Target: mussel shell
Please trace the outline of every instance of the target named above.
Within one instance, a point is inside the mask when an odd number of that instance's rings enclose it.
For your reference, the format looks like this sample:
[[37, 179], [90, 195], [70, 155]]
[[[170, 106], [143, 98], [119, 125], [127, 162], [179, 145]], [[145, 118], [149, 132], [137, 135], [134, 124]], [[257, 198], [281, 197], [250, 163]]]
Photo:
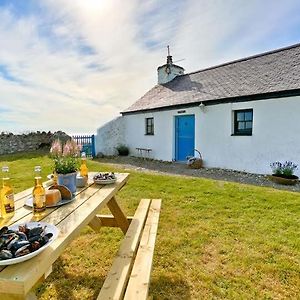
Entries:
[[44, 230], [44, 228], [40, 226], [36, 226], [38, 227], [30, 228], [28, 234], [27, 233], [28, 238], [30, 238], [34, 236], [39, 235], [39, 236], [43, 234]]
[[14, 233], [12, 233], [6, 234], [8, 233], [4, 234], [0, 237], [0, 249], [2, 249], [8, 246], [9, 243], [17, 237], [18, 236]]
[[30, 250], [32, 252], [36, 251], [37, 250], [41, 247], [41, 245], [39, 241], [33, 241], [35, 242], [31, 243]]
[[15, 257], [18, 257], [23, 256], [30, 253], [30, 245], [29, 242], [26, 246], [25, 244], [24, 246], [19, 248], [15, 253]]
[[27, 226], [25, 225], [19, 225], [19, 232], [23, 232], [23, 233], [27, 234], [29, 230]]
[[19, 240], [25, 241], [28, 240], [27, 235], [25, 233], [21, 232], [17, 232], [18, 237], [19, 235]]
[[12, 253], [16, 253], [18, 249], [23, 247], [24, 246], [30, 245], [31, 244], [27, 241], [17, 240], [16, 242], [12, 244], [10, 248], [8, 248]]
[[13, 256], [12, 252], [8, 250], [4, 250], [4, 249], [0, 251], [0, 260], [2, 260], [11, 259]]
[[40, 241], [38, 240], [42, 237], [40, 235], [36, 235], [34, 236], [33, 236], [29, 238], [28, 239], [29, 242], [32, 243], [36, 241]]
[[42, 246], [48, 243], [51, 238], [53, 235], [52, 233], [47, 233], [38, 240], [41, 246]]
[[5, 226], [1, 228], [0, 231], [0, 236], [1, 236], [7, 232], [8, 231], [8, 227], [6, 226]]

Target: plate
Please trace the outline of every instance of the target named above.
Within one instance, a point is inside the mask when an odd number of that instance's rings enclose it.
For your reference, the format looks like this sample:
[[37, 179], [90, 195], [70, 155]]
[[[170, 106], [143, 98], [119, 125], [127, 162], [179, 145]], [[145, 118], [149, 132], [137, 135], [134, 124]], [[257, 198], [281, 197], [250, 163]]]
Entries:
[[57, 227], [51, 224], [46, 223], [42, 222], [28, 222], [26, 223], [17, 224], [10, 226], [9, 225], [9, 229], [16, 230], [18, 230], [19, 225], [24, 225], [26, 224], [28, 228], [32, 228], [38, 226], [46, 227], [45, 230], [46, 233], [52, 233], [53, 235], [47, 244], [46, 244], [37, 250], [35, 251], [20, 257], [4, 260], [0, 260], [0, 265], [10, 265], [19, 263], [30, 259], [34, 257], [40, 253], [44, 250], [49, 246], [50, 246], [53, 241], [57, 238], [59, 231]]
[[117, 178], [113, 178], [115, 179], [100, 180], [95, 180], [94, 178], [94, 183], [104, 185], [111, 184], [116, 182]]
[[[67, 204], [75, 200], [75, 197], [74, 197], [71, 199], [61, 200], [55, 204], [51, 205], [46, 205], [46, 208], [50, 208], [57, 207]], [[33, 199], [34, 198], [30, 197], [25, 200], [25, 205], [29, 207], [33, 207]]]

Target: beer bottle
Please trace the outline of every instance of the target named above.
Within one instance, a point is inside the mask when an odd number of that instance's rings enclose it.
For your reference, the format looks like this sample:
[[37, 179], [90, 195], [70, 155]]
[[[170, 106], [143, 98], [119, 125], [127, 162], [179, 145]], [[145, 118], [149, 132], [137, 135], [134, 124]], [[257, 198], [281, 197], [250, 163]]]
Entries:
[[10, 183], [9, 168], [8, 166], [3, 166], [2, 169], [2, 187], [0, 192], [1, 210], [1, 214], [2, 218], [9, 218], [13, 216], [15, 212], [14, 201], [14, 195], [13, 190]]
[[80, 174], [80, 176], [84, 177], [88, 177], [88, 171], [87, 164], [86, 153], [84, 152], [82, 152], [81, 159]]
[[33, 199], [33, 215], [36, 217], [41, 217], [44, 213], [46, 209], [46, 201], [45, 190], [42, 184], [41, 167], [39, 166], [35, 166], [35, 185], [32, 193]]

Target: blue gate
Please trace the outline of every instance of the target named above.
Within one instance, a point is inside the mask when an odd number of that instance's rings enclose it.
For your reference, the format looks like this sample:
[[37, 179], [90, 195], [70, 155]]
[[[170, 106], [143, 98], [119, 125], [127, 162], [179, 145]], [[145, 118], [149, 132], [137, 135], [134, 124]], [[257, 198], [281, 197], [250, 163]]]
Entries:
[[186, 157], [188, 156], [192, 156], [194, 155], [195, 143], [195, 116], [193, 115], [184, 115], [182, 116], [176, 116], [175, 119], [175, 160], [178, 161], [186, 161]]
[[77, 144], [82, 146], [82, 148], [81, 152], [85, 152], [88, 158], [89, 157], [95, 157], [95, 136], [93, 135], [76, 135], [72, 137], [76, 142]]

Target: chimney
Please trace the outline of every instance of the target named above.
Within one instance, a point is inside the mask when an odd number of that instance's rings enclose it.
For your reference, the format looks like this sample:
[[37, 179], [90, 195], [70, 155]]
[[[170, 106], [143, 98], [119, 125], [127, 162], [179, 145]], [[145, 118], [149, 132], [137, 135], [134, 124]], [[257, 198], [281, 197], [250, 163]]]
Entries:
[[184, 73], [184, 68], [181, 67], [174, 64], [173, 64], [172, 60], [172, 56], [170, 54], [169, 46], [167, 46], [168, 51], [167, 62], [167, 63], [163, 65], [158, 67], [157, 72], [158, 70], [158, 84], [164, 84], [174, 79], [176, 76], [185, 74]]

